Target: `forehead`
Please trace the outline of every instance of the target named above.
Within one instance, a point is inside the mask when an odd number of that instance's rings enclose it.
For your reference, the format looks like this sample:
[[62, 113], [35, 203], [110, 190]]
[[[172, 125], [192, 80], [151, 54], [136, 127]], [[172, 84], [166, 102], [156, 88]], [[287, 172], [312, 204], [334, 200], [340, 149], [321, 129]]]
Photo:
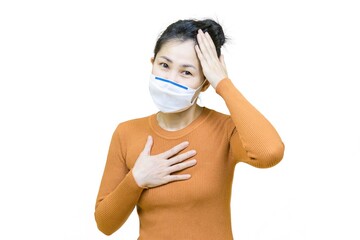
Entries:
[[195, 49], [195, 42], [192, 40], [181, 41], [179, 40], [171, 40], [163, 44], [160, 50], [157, 54], [156, 58], [163, 56], [164, 56], [170, 59], [175, 63], [178, 62], [183, 64], [186, 63], [197, 64], [198, 60]]

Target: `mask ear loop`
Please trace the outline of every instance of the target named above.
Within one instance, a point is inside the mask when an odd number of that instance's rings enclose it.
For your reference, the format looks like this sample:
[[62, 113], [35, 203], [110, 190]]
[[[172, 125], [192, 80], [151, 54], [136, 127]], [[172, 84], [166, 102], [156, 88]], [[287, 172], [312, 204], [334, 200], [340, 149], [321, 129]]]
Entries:
[[193, 101], [197, 98], [201, 91], [204, 84], [207, 80], [205, 79], [202, 83], [197, 89], [194, 94], [191, 100], [191, 103], [193, 103]]

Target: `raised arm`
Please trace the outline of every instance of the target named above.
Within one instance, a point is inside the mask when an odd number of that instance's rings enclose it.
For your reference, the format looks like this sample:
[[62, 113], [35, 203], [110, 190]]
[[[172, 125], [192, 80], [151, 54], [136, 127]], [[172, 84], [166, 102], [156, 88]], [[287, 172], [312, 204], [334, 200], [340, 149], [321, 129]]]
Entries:
[[230, 79], [226, 78], [221, 81], [218, 85], [216, 91], [224, 100], [230, 112], [231, 118], [235, 125], [235, 128], [230, 140], [231, 151], [236, 161], [238, 162], [242, 161], [256, 167], [263, 168], [271, 167], [277, 164], [283, 158], [284, 150], [284, 145], [279, 135], [276, 130], [272, 125], [237, 89], [233, 84]]
[[256, 167], [262, 168], [274, 166], [282, 159], [284, 151], [284, 145], [280, 137], [275, 129], [269, 121], [241, 94], [228, 77], [226, 67], [223, 56], [218, 57], [215, 46], [209, 34], [199, 30], [197, 37], [199, 45], [194, 46], [196, 51], [206, 78], [217, 92], [224, 100], [230, 112], [231, 118], [235, 125], [234, 131], [230, 140], [230, 145], [233, 156], [237, 162], [243, 161]]

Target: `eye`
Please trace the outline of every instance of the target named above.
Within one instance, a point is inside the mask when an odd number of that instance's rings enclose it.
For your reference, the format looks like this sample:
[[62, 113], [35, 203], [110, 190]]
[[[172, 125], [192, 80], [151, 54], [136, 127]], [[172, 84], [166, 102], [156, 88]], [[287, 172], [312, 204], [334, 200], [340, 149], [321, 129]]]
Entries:
[[159, 65], [164, 68], [169, 68], [168, 64], [166, 63], [160, 63]]
[[183, 71], [183, 74], [189, 76], [193, 75], [192, 74], [191, 72], [187, 71]]

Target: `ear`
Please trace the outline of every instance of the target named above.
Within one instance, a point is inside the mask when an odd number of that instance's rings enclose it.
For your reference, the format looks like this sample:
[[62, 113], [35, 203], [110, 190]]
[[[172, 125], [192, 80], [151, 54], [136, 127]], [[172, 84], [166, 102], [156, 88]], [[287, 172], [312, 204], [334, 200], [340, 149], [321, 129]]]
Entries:
[[150, 60], [152, 65], [153, 65], [155, 60], [154, 57], [151, 57]]
[[205, 80], [206, 82], [204, 84], [201, 91], [204, 92], [207, 90], [210, 85], [209, 81], [206, 79]]

